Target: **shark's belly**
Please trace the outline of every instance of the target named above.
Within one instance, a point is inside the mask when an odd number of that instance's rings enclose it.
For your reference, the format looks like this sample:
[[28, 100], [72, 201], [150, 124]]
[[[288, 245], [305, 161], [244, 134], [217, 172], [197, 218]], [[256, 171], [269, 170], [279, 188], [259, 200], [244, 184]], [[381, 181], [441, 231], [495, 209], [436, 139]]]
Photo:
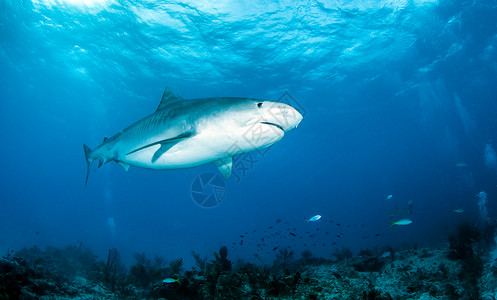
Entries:
[[206, 130], [198, 134], [184, 139], [174, 144], [166, 151], [159, 150], [162, 146], [158, 144], [136, 151], [132, 150], [139, 148], [138, 144], [131, 148], [129, 143], [126, 148], [117, 151], [119, 160], [133, 166], [158, 170], [165, 169], [176, 169], [193, 167], [208, 163], [223, 158], [252, 151], [269, 146], [282, 138], [285, 133], [282, 131], [265, 138], [253, 137], [240, 130]]
[[160, 144], [152, 146], [130, 154], [126, 154], [122, 153], [119, 160], [136, 167], [161, 170], [164, 169], [176, 169], [193, 167], [208, 163], [223, 157], [235, 155], [244, 152], [232, 146], [234, 143], [228, 139], [212, 139], [208, 140], [203, 138], [195, 137], [177, 143], [160, 156], [157, 160], [153, 161], [154, 156], [161, 146]]

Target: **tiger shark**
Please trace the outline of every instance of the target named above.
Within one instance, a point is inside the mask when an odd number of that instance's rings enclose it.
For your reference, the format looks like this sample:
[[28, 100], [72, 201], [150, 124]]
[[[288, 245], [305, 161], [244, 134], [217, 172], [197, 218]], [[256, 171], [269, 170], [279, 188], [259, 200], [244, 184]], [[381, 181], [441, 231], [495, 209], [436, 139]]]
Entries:
[[130, 166], [159, 170], [189, 168], [212, 162], [219, 170], [225, 179], [229, 178], [232, 172], [233, 156], [271, 146], [283, 138], [285, 132], [297, 127], [303, 117], [294, 107], [284, 103], [257, 99], [228, 97], [189, 99], [184, 99], [172, 92], [170, 88], [166, 88], [159, 105], [154, 113], [138, 121], [109, 138], [104, 138], [103, 143], [94, 150], [83, 144], [87, 164], [86, 185], [92, 161], [98, 160], [99, 167], [108, 162], [115, 161], [127, 171]]

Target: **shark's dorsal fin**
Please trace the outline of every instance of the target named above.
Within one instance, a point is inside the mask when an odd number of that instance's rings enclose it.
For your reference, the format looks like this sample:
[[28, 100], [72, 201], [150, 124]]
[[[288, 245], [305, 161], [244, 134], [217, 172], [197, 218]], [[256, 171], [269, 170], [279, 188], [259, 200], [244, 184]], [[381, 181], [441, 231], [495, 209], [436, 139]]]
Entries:
[[183, 98], [179, 96], [172, 92], [172, 90], [168, 87], [167, 86], [164, 92], [160, 103], [157, 109], [155, 110], [158, 111], [164, 109], [164, 107], [170, 103], [183, 100]]
[[228, 179], [230, 176], [232, 172], [232, 166], [233, 162], [232, 157], [226, 157], [213, 161], [213, 162], [218, 168], [222, 175], [223, 175], [224, 179]]

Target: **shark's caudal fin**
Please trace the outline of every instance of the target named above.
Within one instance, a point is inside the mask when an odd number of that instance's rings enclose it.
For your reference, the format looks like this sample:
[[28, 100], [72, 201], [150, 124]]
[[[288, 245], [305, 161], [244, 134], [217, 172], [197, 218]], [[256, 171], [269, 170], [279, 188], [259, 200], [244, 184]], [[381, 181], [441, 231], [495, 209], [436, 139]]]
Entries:
[[84, 151], [87, 164], [87, 172], [86, 176], [85, 185], [86, 187], [87, 183], [90, 169], [90, 166], [93, 160], [89, 157], [92, 151], [89, 147], [84, 144], [83, 145]]
[[[85, 187], [87, 184], [90, 171], [90, 167], [93, 161], [96, 160], [99, 162], [98, 166], [99, 168], [104, 164], [108, 162], [113, 160], [115, 161], [124, 168], [125, 172], [129, 170], [130, 165], [126, 163], [112, 159], [112, 160], [109, 160], [93, 156], [94, 157], [91, 157], [91, 153], [93, 152], [87, 145], [83, 144], [83, 147], [87, 164], [87, 171], [85, 183]], [[104, 138], [104, 142], [105, 142], [109, 139], [108, 138]]]

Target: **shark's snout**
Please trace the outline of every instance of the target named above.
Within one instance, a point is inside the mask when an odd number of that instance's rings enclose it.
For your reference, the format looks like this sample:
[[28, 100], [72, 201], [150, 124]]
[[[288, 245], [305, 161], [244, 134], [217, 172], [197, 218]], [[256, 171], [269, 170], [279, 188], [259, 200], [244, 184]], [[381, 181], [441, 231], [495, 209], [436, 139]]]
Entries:
[[274, 102], [268, 110], [267, 118], [266, 122], [275, 125], [281, 129], [286, 132], [295, 128], [299, 125], [303, 118], [302, 114], [297, 110], [293, 107], [284, 103]]
[[294, 108], [290, 106], [293, 111], [294, 117], [294, 125], [291, 129], [298, 127], [303, 118], [303, 116], [299, 111]]

